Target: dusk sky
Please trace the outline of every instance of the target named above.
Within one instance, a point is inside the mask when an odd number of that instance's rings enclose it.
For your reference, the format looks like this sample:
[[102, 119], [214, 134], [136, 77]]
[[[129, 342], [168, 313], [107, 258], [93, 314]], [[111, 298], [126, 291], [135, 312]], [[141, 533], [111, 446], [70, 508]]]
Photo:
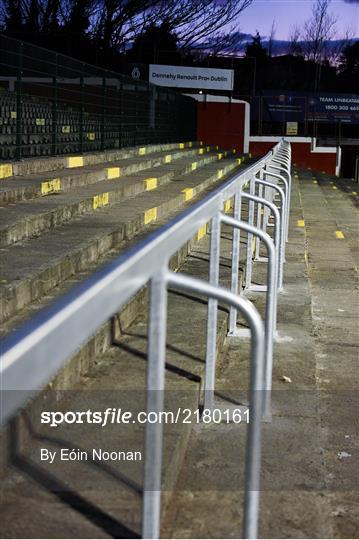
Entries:
[[[313, 0], [254, 0], [252, 5], [245, 10], [241, 15], [240, 20], [240, 31], [247, 33], [254, 34], [257, 29], [263, 37], [269, 34], [273, 19], [275, 17], [276, 35], [276, 39], [287, 39], [289, 34], [289, 28], [296, 24], [302, 27], [302, 23], [310, 17]], [[344, 34], [347, 28], [351, 29], [356, 37], [359, 37], [359, 0], [332, 0], [330, 11], [338, 17], [338, 38], [343, 37], [339, 34]]]

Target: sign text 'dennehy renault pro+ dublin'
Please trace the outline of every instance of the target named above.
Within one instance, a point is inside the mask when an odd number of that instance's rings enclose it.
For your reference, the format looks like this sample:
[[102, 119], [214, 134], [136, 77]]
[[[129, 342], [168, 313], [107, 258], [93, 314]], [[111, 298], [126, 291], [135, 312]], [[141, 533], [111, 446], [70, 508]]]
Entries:
[[233, 70], [178, 66], [158, 65], [150, 64], [149, 68], [149, 81], [154, 84], [161, 86], [171, 87], [190, 88], [206, 90], [224, 90], [231, 91], [233, 88]]

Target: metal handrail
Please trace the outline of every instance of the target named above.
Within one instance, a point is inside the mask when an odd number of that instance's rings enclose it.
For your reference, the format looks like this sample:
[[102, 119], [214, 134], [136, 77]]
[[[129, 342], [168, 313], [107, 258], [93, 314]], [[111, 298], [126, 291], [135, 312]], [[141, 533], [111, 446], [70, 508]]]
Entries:
[[[149, 322], [147, 401], [147, 410], [160, 410], [163, 406], [167, 307], [167, 287], [171, 285], [204, 294], [210, 299], [209, 308], [213, 316], [207, 331], [213, 330], [212, 339], [216, 337], [216, 312], [219, 300], [228, 303], [235, 311], [239, 310], [245, 317], [251, 330], [250, 399], [251, 421], [249, 426], [246, 454], [246, 491], [244, 509], [244, 537], [255, 538], [257, 534], [259, 503], [262, 401], [264, 358], [264, 330], [259, 314], [250, 302], [238, 294], [238, 281], [235, 287], [233, 275], [238, 277], [239, 247], [239, 235], [236, 235], [240, 211], [241, 194], [248, 181], [270, 164], [283, 144], [283, 140], [264, 157], [243, 171], [237, 173], [213, 192], [121, 255], [115, 260], [3, 340], [0, 373], [2, 388], [6, 393], [2, 403], [1, 423], [5, 423], [31, 397], [45, 385], [65, 363], [96, 331], [105, 322], [115, 314], [148, 282], [151, 288]], [[162, 441], [161, 423], [155, 424], [147, 423], [146, 430], [143, 529], [144, 537], [155, 537], [159, 536]], [[210, 255], [211, 272], [210, 283], [167, 271], [170, 258], [208, 222], [212, 223], [212, 241], [217, 251]], [[232, 273], [232, 291], [218, 287], [219, 246], [218, 241], [220, 222], [224, 220], [237, 227], [232, 236], [237, 249], [233, 251]], [[228, 218], [222, 214], [224, 202], [233, 197], [235, 202], [234, 218]], [[266, 240], [266, 234], [249, 224], [246, 228]], [[272, 276], [276, 261], [272, 240], [266, 241], [271, 246]], [[213, 367], [207, 357], [206, 374]], [[215, 362], [216, 348], [212, 347], [212, 353]], [[208, 389], [213, 395], [214, 385]]]

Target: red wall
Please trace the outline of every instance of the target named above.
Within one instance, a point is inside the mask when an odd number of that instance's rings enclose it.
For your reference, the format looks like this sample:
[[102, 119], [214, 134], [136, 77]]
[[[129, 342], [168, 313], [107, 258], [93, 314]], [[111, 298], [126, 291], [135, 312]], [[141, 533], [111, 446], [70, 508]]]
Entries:
[[[322, 171], [335, 176], [336, 162], [336, 153], [329, 153], [311, 152], [311, 143], [299, 143], [291, 142], [292, 154], [292, 161], [294, 165], [301, 167], [313, 169], [322, 172]], [[250, 143], [250, 153], [253, 155], [259, 155], [261, 156], [268, 152], [276, 143], [274, 142], [254, 141]]]
[[200, 102], [197, 105], [197, 138], [206, 144], [213, 145], [218, 145], [223, 148], [230, 149], [235, 148], [239, 151], [243, 152], [244, 144], [245, 108], [245, 104], [240, 103]]

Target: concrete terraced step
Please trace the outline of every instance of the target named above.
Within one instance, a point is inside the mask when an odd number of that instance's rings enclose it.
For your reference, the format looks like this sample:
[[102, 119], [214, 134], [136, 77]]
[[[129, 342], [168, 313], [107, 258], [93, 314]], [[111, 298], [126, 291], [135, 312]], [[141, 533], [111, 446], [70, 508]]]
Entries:
[[175, 148], [155, 148], [142, 155], [138, 155], [138, 150], [125, 152], [113, 155], [111, 161], [106, 161], [101, 153], [102, 161], [93, 163], [86, 163], [82, 166], [50, 170], [2, 178], [0, 184], [0, 204], [7, 204], [66, 191], [76, 186], [82, 186], [110, 179], [118, 178], [167, 163], [186, 155], [196, 156], [209, 152], [211, 148], [207, 146], [202, 148], [190, 147], [178, 148], [178, 144]]
[[[141, 534], [141, 493], [143, 482], [143, 462], [109, 463], [78, 462], [65, 465], [57, 461], [52, 465], [39, 461], [39, 450], [43, 447], [58, 451], [60, 447], [89, 449], [101, 447], [143, 452], [144, 425], [116, 425], [114, 429], [104, 431], [83, 429], [67, 430], [60, 427], [55, 430], [39, 424], [37, 411], [45, 409], [43, 404], [34, 412], [28, 412], [26, 425], [22, 424], [21, 431], [28, 430], [28, 442], [22, 445], [21, 456], [13, 455], [13, 470], [3, 478], [2, 489], [6, 490], [8, 504], [0, 504], [1, 537], [22, 537], [26, 526], [26, 536], [31, 538], [56, 536], [85, 538], [132, 537]], [[147, 326], [146, 317], [142, 318], [114, 340], [113, 346], [99, 358], [98, 364], [69, 391], [62, 393], [62, 399], [56, 402], [56, 393], [46, 392], [46, 410], [86, 410], [90, 405], [92, 410], [102, 410], [107, 406], [116, 406], [135, 413], [145, 409]], [[165, 385], [165, 410], [175, 412], [180, 408], [194, 412], [199, 406], [205, 355], [207, 300], [195, 295], [186, 296], [169, 290], [168, 309], [168, 324]], [[191, 423], [178, 422], [164, 426], [164, 444], [162, 482], [163, 490], [162, 507], [165, 511], [182, 465], [192, 427]], [[204, 279], [208, 279], [208, 257], [209, 235], [205, 235], [197, 245], [181, 267], [181, 271]], [[230, 282], [229, 266], [231, 242], [228, 238], [223, 240], [220, 273], [222, 285], [228, 286]], [[219, 317], [218, 349], [220, 354], [226, 331], [227, 311], [220, 308]], [[34, 509], [41, 505], [41, 519], [34, 519]], [[71, 492], [72, 501], [82, 504], [69, 504]], [[191, 309], [191, 322], [187, 319]], [[65, 511], [67, 519], [62, 519]], [[21, 515], [22, 519], [14, 519]]]
[[38, 237], [1, 249], [2, 262], [0, 280], [0, 309], [1, 321], [5, 321], [33, 302], [40, 298], [67, 279], [86, 269], [88, 265], [96, 261], [111, 250], [120, 248], [137, 234], [144, 230], [145, 226], [167, 216], [171, 212], [179, 209], [189, 200], [223, 179], [225, 175], [238, 166], [235, 157], [221, 160], [220, 170], [216, 161], [184, 177], [178, 182], [171, 182], [152, 191], [146, 192], [127, 200], [125, 205], [120, 202], [108, 207], [102, 208], [90, 215], [81, 216], [58, 228], [44, 233]]
[[196, 142], [189, 141], [181, 143], [166, 143], [132, 147], [120, 149], [107, 150], [102, 152], [96, 152], [72, 155], [65, 155], [50, 157], [37, 157], [16, 162], [0, 163], [0, 180], [14, 176], [37, 174], [48, 171], [58, 171], [64, 169], [95, 165], [125, 159], [132, 157], [148, 155], [154, 152], [195, 147], [201, 146], [201, 142]]
[[[150, 191], [168, 182], [218, 159], [223, 154], [213, 153], [196, 156], [193, 151], [182, 154], [169, 154], [159, 157], [160, 161], [149, 169], [137, 171], [133, 174], [129, 174], [129, 170], [143, 167], [143, 162], [137, 162], [127, 166], [127, 176], [120, 176], [116, 179], [99, 181], [94, 184], [73, 188], [69, 191], [34, 200], [26, 201], [4, 208], [0, 214], [0, 247], [4, 247], [23, 239], [39, 235], [41, 231], [56, 227], [80, 215], [93, 212], [100, 208], [146, 191]], [[117, 170], [116, 166], [109, 170]], [[88, 174], [93, 175], [92, 169]], [[121, 166], [121, 170], [126, 168]]]

